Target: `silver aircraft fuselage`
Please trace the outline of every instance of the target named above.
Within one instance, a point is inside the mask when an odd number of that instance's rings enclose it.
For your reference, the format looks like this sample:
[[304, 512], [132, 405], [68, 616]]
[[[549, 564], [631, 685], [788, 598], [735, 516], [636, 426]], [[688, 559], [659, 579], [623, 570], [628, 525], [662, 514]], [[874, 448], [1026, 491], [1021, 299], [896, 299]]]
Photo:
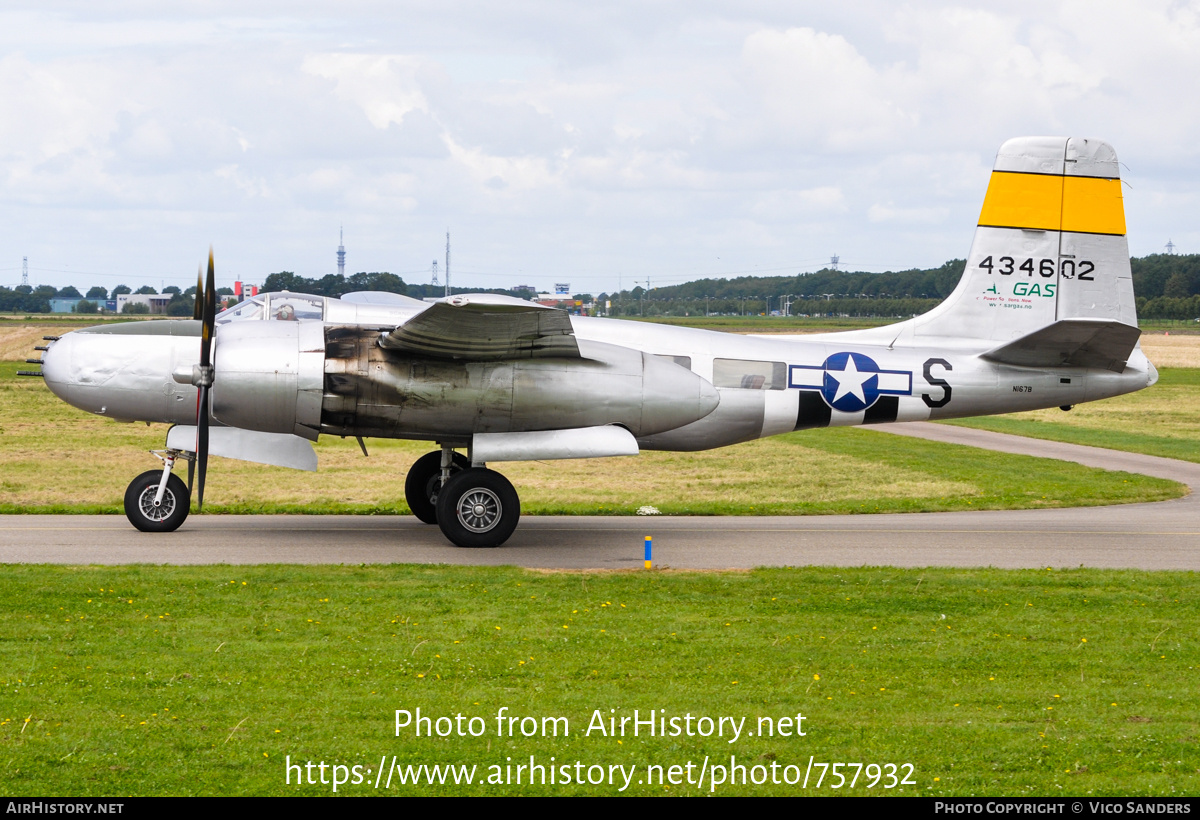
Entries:
[[[270, 433], [291, 433], [314, 441], [319, 433], [444, 441], [466, 446], [476, 434], [572, 429], [614, 424], [630, 429], [643, 449], [702, 450], [806, 428], [951, 418], [1065, 406], [1132, 392], [1154, 383], [1158, 373], [1137, 347], [1121, 371], [1095, 367], [1023, 367], [980, 358], [992, 344], [959, 339], [915, 339], [899, 325], [869, 330], [799, 336], [748, 336], [611, 319], [571, 317], [581, 357], [467, 362], [387, 351], [377, 343], [381, 333], [410, 319], [421, 307], [354, 304], [325, 299], [325, 319], [284, 321], [256, 318], [224, 322], [216, 327], [214, 359], [219, 377], [212, 390], [212, 417], [228, 426]], [[199, 361], [200, 326], [192, 320], [161, 320], [110, 325], [68, 333], [44, 353], [43, 375], [53, 393], [79, 409], [120, 420], [192, 425], [196, 416], [197, 389], [179, 377]]]

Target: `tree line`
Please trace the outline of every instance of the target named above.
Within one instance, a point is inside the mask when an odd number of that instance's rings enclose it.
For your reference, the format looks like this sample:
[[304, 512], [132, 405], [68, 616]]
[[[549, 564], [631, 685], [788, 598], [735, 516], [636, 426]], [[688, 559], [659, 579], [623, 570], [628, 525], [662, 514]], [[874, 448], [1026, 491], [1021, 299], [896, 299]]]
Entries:
[[[640, 286], [615, 293], [601, 293], [596, 299], [598, 311], [617, 316], [675, 316], [715, 314], [755, 314], [782, 311], [786, 302], [792, 315], [830, 315], [903, 317], [927, 311], [951, 294], [965, 269], [965, 261], [957, 258], [936, 268], [877, 273], [825, 269], [811, 273], [771, 277], [709, 278], [648, 290]], [[1200, 254], [1155, 254], [1130, 260], [1139, 317], [1158, 319], [1200, 319]], [[400, 276], [387, 272], [362, 272], [349, 275], [333, 274], [311, 279], [283, 270], [266, 276], [260, 289], [267, 292], [284, 290], [337, 297], [356, 291], [383, 291], [419, 298], [445, 295], [444, 287], [405, 283]], [[0, 287], [0, 312], [49, 313], [51, 298], [84, 298], [87, 302], [79, 312], [95, 312], [104, 302], [124, 293], [157, 294], [155, 289], [146, 285], [135, 291], [122, 284], [111, 290], [96, 285], [83, 294], [73, 286], [60, 289], [46, 286]], [[176, 316], [191, 316], [195, 288], [165, 287], [162, 292], [172, 296], [167, 313]], [[528, 291], [490, 288], [486, 292], [529, 298]], [[574, 299], [591, 302], [591, 294], [574, 294]], [[452, 293], [480, 292], [471, 288], [453, 288]], [[232, 289], [220, 288], [218, 294], [232, 295]]]
[[[786, 302], [790, 315], [806, 315], [899, 318], [926, 312], [949, 296], [958, 283], [965, 268], [965, 260], [956, 259], [935, 268], [878, 273], [824, 269], [817, 272], [775, 277], [742, 277], [731, 279], [703, 279], [647, 290], [639, 286], [616, 294], [601, 294], [599, 299], [613, 303], [612, 315], [674, 316], [716, 314], [760, 314], [783, 310]], [[1200, 255], [1156, 254], [1130, 259], [1138, 316], [1149, 319], [1200, 319]]]

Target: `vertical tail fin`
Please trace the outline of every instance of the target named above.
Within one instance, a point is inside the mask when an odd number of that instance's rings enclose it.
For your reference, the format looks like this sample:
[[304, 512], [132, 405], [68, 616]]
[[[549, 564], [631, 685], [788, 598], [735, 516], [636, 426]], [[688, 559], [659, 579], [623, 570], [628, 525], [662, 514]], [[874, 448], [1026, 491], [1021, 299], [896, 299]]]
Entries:
[[[1082, 328], [1091, 327], [1129, 337], [1137, 325], [1117, 155], [1109, 144], [1092, 138], [1028, 137], [1008, 140], [998, 152], [965, 271], [954, 293], [934, 310], [913, 320], [916, 337], [946, 337], [995, 342], [1002, 346], [1059, 323], [1077, 336]], [[1055, 337], [1053, 330], [1038, 337]]]

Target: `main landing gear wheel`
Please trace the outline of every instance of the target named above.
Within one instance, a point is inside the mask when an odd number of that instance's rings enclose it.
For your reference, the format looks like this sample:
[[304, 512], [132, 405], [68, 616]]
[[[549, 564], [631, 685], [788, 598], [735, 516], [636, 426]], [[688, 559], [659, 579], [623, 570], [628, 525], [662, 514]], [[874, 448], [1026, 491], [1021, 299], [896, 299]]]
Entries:
[[155, 500], [164, 470], [150, 470], [136, 477], [127, 488], [124, 498], [124, 509], [127, 517], [134, 527], [143, 532], [168, 532], [176, 530], [188, 516], [190, 500], [188, 488], [182, 480], [173, 474], [169, 476], [160, 504], [156, 505]]
[[[411, 467], [405, 482], [405, 499], [413, 514], [422, 522], [428, 524], [438, 524], [436, 503], [438, 498], [441, 467], [441, 451], [435, 451], [422, 456]], [[451, 477], [470, 467], [470, 462], [466, 457], [458, 453], [454, 453], [450, 469]]]
[[437, 521], [444, 535], [454, 544], [461, 547], [498, 547], [508, 539], [516, 528], [520, 515], [519, 497], [511, 484], [502, 474], [483, 468], [469, 468], [451, 477], [439, 492], [437, 502]]

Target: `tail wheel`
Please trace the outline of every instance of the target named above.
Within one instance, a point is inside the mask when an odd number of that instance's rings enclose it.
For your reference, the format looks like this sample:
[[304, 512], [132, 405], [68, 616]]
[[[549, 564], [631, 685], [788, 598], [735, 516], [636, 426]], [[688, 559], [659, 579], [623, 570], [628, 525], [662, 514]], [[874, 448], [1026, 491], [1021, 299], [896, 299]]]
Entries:
[[181, 479], [174, 474], [170, 474], [160, 503], [156, 505], [155, 501], [162, 476], [162, 470], [151, 470], [140, 475], [129, 484], [124, 497], [124, 509], [127, 517], [133, 526], [142, 532], [169, 532], [178, 529], [189, 514], [190, 497], [187, 487]]
[[[435, 451], [422, 456], [411, 467], [405, 480], [405, 499], [413, 514], [421, 521], [428, 524], [438, 523], [436, 503], [440, 489], [441, 451]], [[452, 476], [470, 467], [470, 463], [466, 457], [454, 452], [450, 471]]]
[[508, 539], [516, 528], [520, 515], [519, 497], [511, 484], [503, 475], [489, 469], [469, 468], [455, 475], [441, 488], [437, 501], [437, 521], [444, 535], [454, 544], [461, 547], [498, 547]]

